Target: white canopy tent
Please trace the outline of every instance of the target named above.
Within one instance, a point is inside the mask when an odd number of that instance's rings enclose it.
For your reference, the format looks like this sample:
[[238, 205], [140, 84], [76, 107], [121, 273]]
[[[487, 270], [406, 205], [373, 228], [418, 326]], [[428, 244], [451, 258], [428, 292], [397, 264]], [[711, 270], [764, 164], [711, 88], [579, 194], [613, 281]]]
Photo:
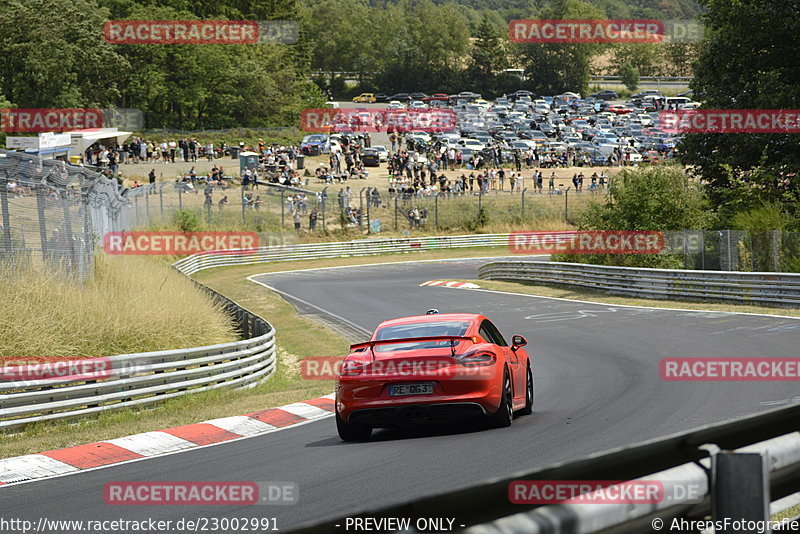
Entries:
[[117, 128], [95, 128], [93, 129], [77, 130], [68, 132], [71, 136], [72, 141], [70, 151], [71, 155], [83, 155], [87, 148], [96, 143], [101, 141], [105, 141], [104, 145], [108, 146], [117, 143], [121, 145], [126, 139], [132, 135], [132, 132], [119, 131]]

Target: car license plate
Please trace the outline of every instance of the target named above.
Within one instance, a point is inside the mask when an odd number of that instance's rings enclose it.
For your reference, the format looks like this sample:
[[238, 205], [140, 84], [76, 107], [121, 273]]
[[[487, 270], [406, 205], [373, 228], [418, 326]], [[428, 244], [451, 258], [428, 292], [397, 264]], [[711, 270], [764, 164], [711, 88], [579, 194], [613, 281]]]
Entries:
[[420, 395], [433, 394], [434, 392], [434, 383], [421, 383], [419, 384], [410, 384], [394, 385], [390, 386], [390, 396]]

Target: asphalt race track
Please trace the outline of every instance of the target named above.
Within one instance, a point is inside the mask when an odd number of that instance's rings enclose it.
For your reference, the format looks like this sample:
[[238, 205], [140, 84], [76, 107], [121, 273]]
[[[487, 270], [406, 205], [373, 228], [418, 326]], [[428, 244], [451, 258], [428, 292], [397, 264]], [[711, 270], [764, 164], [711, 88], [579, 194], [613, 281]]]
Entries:
[[[362, 330], [371, 331], [383, 319], [422, 313], [429, 310], [479, 312], [493, 319], [507, 338], [516, 332], [527, 336], [534, 365], [536, 396], [534, 415], [517, 418], [511, 428], [464, 432], [454, 428], [434, 431], [378, 431], [370, 443], [346, 444], [339, 441], [332, 418], [241, 441], [0, 489], [0, 516], [37, 520], [41, 516], [51, 519], [171, 519], [207, 517], [276, 517], [280, 531], [309, 522], [394, 503], [538, 467], [795, 402], [798, 392], [793, 382], [665, 382], [659, 376], [659, 362], [663, 357], [795, 357], [800, 343], [800, 320], [719, 313], [630, 308], [471, 290], [418, 286], [424, 281], [438, 279], [475, 279], [482, 260], [473, 259], [313, 270], [265, 275], [256, 279], [294, 298], [301, 313], [328, 313]], [[103, 502], [102, 491], [105, 482], [129, 480], [291, 481], [299, 484], [300, 504], [288, 506], [251, 506], [247, 507], [109, 506]]]

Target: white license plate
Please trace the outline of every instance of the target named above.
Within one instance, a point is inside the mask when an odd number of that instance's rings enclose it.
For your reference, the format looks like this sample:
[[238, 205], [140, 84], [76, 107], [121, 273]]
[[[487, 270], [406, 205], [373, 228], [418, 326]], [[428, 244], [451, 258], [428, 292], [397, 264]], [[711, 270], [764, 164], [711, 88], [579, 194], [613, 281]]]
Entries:
[[434, 383], [421, 383], [419, 384], [410, 384], [394, 385], [390, 386], [390, 395], [393, 396], [418, 395], [434, 394]]

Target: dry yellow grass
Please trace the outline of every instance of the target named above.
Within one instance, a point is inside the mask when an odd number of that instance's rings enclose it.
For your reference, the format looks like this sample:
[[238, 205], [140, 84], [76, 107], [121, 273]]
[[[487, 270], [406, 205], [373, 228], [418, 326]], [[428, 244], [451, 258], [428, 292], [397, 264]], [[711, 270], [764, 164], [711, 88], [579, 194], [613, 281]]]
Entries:
[[26, 272], [0, 270], [0, 274], [8, 282], [3, 291], [3, 304], [0, 309], [0, 359], [24, 356], [89, 357], [206, 345], [236, 340], [236, 336], [229, 317], [190, 281], [163, 262], [148, 258], [128, 256], [113, 257], [97, 255], [95, 277], [82, 285], [33, 269]]

